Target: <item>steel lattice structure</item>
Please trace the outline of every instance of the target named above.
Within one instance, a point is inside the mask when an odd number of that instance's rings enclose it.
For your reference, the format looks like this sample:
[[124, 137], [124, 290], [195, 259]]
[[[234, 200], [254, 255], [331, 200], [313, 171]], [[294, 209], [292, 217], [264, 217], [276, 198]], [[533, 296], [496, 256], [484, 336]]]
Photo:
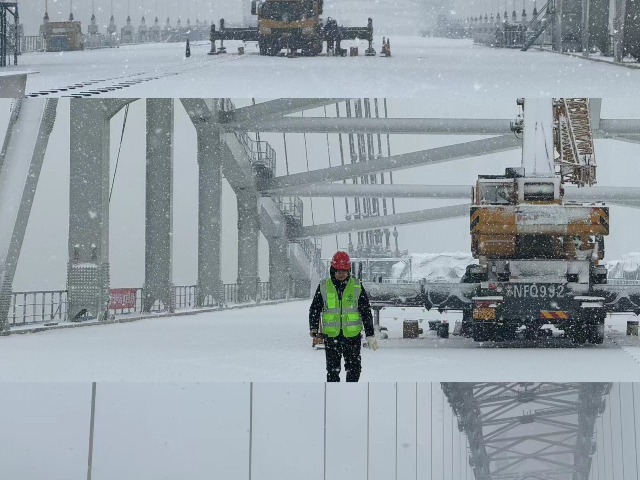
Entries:
[[523, 480], [527, 479], [588, 480], [593, 456], [595, 452], [594, 433], [595, 421], [604, 410], [611, 383], [442, 383], [442, 388], [454, 413], [458, 419], [458, 428], [467, 435], [469, 443], [469, 462], [473, 469], [476, 480]]

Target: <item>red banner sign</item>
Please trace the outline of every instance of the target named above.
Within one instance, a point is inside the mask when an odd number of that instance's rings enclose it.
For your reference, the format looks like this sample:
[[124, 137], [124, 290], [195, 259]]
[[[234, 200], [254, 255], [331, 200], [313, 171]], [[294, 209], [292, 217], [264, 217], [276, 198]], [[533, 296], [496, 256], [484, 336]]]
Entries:
[[110, 300], [109, 309], [113, 310], [120, 309], [135, 309], [136, 305], [137, 289], [135, 288], [122, 288], [118, 289], [110, 289]]

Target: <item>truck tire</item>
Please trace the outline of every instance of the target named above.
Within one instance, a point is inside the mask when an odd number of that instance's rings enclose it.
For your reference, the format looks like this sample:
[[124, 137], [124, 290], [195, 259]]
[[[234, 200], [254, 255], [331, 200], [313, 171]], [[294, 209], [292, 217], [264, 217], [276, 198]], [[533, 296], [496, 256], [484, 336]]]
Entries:
[[473, 320], [471, 311], [465, 310], [463, 313], [461, 328], [461, 336], [469, 338], [473, 336]]
[[589, 343], [594, 344], [602, 344], [604, 341], [604, 325], [590, 325], [589, 337], [588, 339]]
[[585, 344], [589, 338], [590, 332], [590, 325], [579, 323], [581, 324], [574, 324], [570, 331], [570, 336], [573, 342], [579, 344]]
[[488, 333], [486, 327], [480, 323], [474, 323], [473, 326], [473, 337], [474, 341], [479, 342], [484, 342], [489, 340], [488, 335]]
[[447, 323], [442, 323], [438, 325], [437, 330], [437, 336], [440, 338], [449, 338], [449, 324]]
[[259, 51], [260, 55], [264, 56], [267, 55], [267, 47], [266, 42], [262, 41], [259, 41], [258, 43], [259, 47]]

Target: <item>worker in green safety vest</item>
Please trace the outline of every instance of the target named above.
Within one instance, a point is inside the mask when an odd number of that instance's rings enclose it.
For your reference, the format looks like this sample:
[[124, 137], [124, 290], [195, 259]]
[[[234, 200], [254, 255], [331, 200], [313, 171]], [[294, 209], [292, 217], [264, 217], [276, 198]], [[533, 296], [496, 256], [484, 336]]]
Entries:
[[330, 270], [330, 278], [321, 281], [311, 304], [309, 316], [310, 336], [317, 337], [321, 333], [325, 341], [327, 382], [340, 382], [341, 361], [344, 356], [347, 382], [358, 382], [361, 371], [361, 346], [362, 330], [364, 330], [368, 347], [375, 351], [379, 347], [374, 335], [373, 320], [368, 297], [359, 280], [350, 277], [351, 263], [347, 252], [338, 251], [333, 257]]

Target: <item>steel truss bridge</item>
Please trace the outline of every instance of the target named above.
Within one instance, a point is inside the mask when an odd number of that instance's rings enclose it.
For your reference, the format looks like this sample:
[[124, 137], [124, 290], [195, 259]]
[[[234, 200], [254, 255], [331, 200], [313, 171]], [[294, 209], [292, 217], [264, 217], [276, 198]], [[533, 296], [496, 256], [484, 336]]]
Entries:
[[[199, 181], [197, 306], [220, 305], [226, 298], [220, 277], [221, 234], [221, 177], [228, 181], [238, 200], [238, 270], [236, 299], [255, 299], [258, 295], [258, 236], [261, 232], [269, 242], [269, 298], [307, 296], [321, 274], [320, 245], [315, 239], [338, 234], [353, 234], [352, 251], [393, 257], [394, 252], [390, 242], [390, 227], [468, 216], [469, 203], [396, 214], [393, 198], [439, 198], [469, 200], [472, 186], [392, 185], [392, 171], [521, 149], [521, 140], [510, 132], [511, 119], [382, 118], [380, 102], [367, 99], [279, 99], [238, 108], [229, 99], [146, 99], [146, 207], [144, 312], [158, 307], [170, 310], [175, 303], [171, 275], [171, 236], [174, 110], [181, 104], [196, 129]], [[68, 318], [73, 319], [88, 312], [100, 319], [109, 313], [109, 199], [110, 119], [137, 99], [70, 99], [70, 198], [66, 303]], [[15, 100], [0, 159], [0, 331], [9, 330], [8, 313], [13, 301], [12, 284], [44, 157], [56, 117], [57, 99]], [[276, 150], [260, 138], [260, 133], [301, 134], [312, 133], [339, 134], [342, 164], [295, 174], [276, 175]], [[486, 138], [396, 155], [382, 145], [381, 137], [396, 134], [478, 135]], [[593, 136], [640, 144], [640, 119], [600, 119], [601, 99], [590, 100], [591, 125]], [[349, 197], [346, 220], [314, 225], [304, 223], [302, 197]], [[636, 208], [640, 207], [640, 188], [596, 187], [569, 190], [564, 198], [579, 201], [602, 201]], [[290, 115], [322, 107], [335, 107], [335, 116], [315, 117]], [[415, 293], [415, 284], [407, 287]]]
[[518, 479], [589, 480], [593, 456], [596, 450], [595, 435], [596, 419], [605, 411], [606, 401], [611, 389], [611, 383], [442, 383], [442, 388], [452, 409], [458, 420], [458, 429], [468, 437], [469, 453], [469, 462], [476, 480], [513, 480]]

